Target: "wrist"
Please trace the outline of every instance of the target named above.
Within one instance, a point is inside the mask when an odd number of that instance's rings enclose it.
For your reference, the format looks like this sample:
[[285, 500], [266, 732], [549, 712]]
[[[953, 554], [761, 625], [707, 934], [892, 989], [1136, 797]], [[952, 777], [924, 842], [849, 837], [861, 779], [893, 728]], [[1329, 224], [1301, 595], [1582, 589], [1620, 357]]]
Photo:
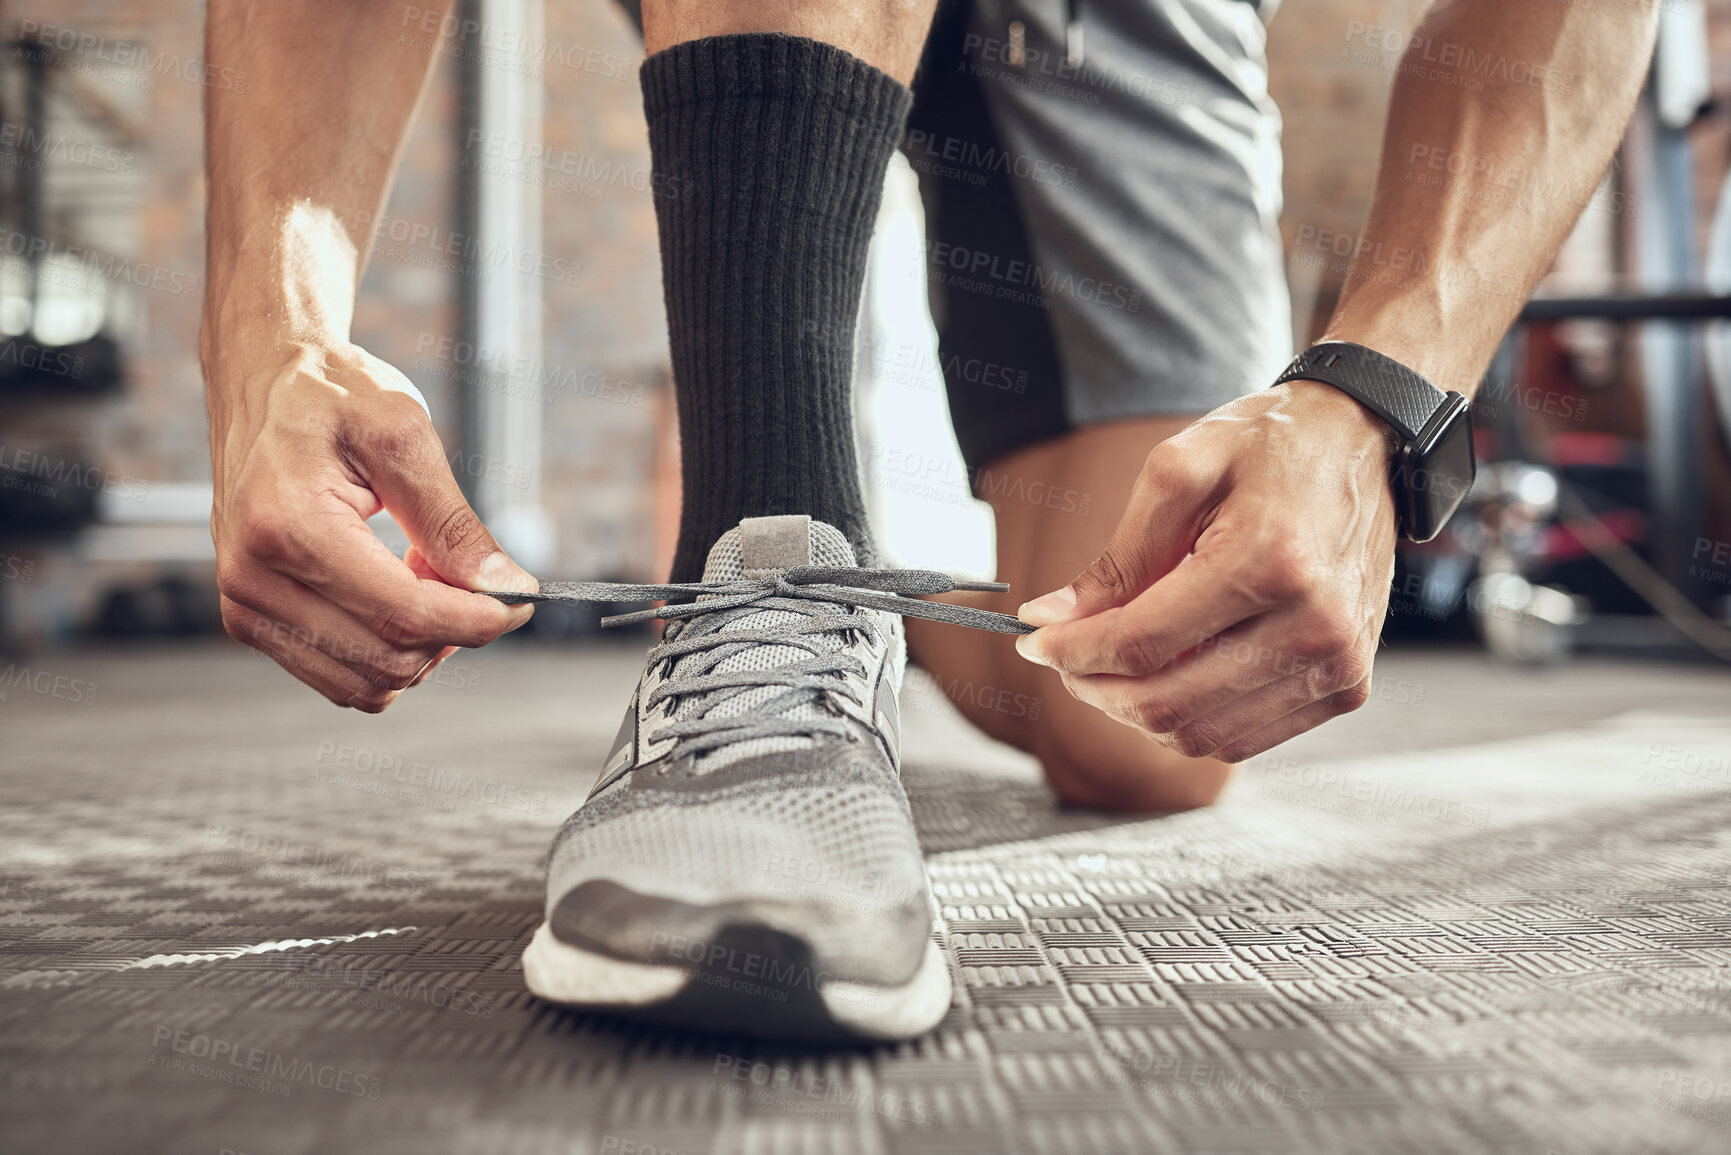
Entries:
[[[294, 283], [287, 277], [262, 271], [234, 279], [237, 291], [220, 295], [213, 293], [202, 314], [199, 338], [199, 356], [208, 376], [213, 370], [246, 372], [280, 360], [284, 350], [299, 347], [332, 349], [348, 347], [350, 310], [342, 301], [332, 305], [318, 290]], [[237, 288], [242, 281], [250, 283], [246, 289]]]
[[1440, 310], [1429, 307], [1428, 302], [1389, 304], [1373, 307], [1354, 302], [1342, 304], [1318, 341], [1344, 341], [1371, 349], [1415, 372], [1443, 390], [1459, 392], [1471, 399], [1476, 390], [1480, 373], [1472, 370], [1472, 363], [1477, 354], [1467, 350], [1467, 342], [1438, 340], [1438, 334], [1458, 332], [1459, 326], [1447, 326]]
[[1285, 395], [1283, 409], [1290, 413], [1310, 435], [1374, 457], [1386, 467], [1402, 445], [1399, 434], [1377, 414], [1342, 390], [1322, 381], [1300, 378], [1272, 387], [1271, 392]]
[[228, 212], [216, 212], [213, 200], [208, 281], [199, 351], [207, 367], [226, 362], [244, 370], [257, 355], [271, 361], [285, 345], [335, 347], [347, 345], [357, 293], [362, 244], [331, 209], [310, 204], [231, 206]]
[[279, 368], [288, 360], [305, 351], [335, 351], [349, 347], [348, 338], [319, 325], [297, 323], [287, 318], [261, 311], [244, 321], [233, 318], [215, 319], [207, 313], [202, 322], [199, 337], [199, 357], [208, 385], [213, 386], [263, 371]]
[[283, 397], [281, 392], [307, 373], [327, 378], [333, 366], [348, 360], [349, 343], [260, 324], [256, 327], [229, 331], [230, 336], [219, 339], [211, 336], [209, 328], [201, 336], [201, 358], [213, 443], [221, 444], [237, 433], [245, 436], [262, 425]]

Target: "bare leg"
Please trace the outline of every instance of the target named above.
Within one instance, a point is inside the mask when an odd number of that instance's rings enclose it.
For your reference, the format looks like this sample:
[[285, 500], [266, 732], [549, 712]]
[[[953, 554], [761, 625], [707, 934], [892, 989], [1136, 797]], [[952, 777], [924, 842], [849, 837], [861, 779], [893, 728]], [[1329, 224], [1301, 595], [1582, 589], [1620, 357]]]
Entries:
[[[1184, 757], [1072, 697], [1054, 671], [1021, 660], [1007, 636], [956, 630], [909, 618], [909, 641], [915, 658], [936, 676], [966, 717], [986, 733], [1040, 758], [1052, 787], [1066, 800], [1082, 805], [1130, 811], [1183, 809], [1212, 803], [1232, 772], [1229, 763]], [[1084, 429], [1005, 456], [983, 470], [997, 525], [999, 580], [1011, 583], [1011, 594], [969, 596], [969, 602], [1013, 614], [1020, 602], [1063, 585], [1099, 555], [1124, 511], [1147, 451], [1190, 424], [1190, 417], [1133, 419]], [[988, 686], [1039, 701], [1038, 717], [994, 708], [995, 695], [982, 702], [979, 688]], [[1045, 493], [1054, 488], [1088, 497], [1086, 515], [1026, 500], [1029, 492]]]
[[825, 42], [842, 49], [906, 85], [910, 83], [932, 22], [936, 0], [646, 0], [643, 6], [645, 50], [649, 55], [690, 40], [733, 34], [780, 32]]

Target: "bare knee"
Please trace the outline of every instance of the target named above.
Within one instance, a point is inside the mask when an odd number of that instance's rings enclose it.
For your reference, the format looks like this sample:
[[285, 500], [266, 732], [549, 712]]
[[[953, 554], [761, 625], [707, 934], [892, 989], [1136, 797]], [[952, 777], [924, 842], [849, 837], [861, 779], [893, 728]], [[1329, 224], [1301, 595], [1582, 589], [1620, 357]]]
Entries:
[[1190, 758], [1157, 743], [1071, 696], [1054, 673], [1022, 664], [1005, 641], [942, 632], [946, 627], [909, 621], [910, 649], [966, 719], [987, 735], [1040, 759], [1049, 783], [1063, 800], [1077, 806], [1126, 812], [1168, 812], [1212, 804], [1230, 778], [1232, 765], [1214, 760]]
[[1196, 808], [1214, 803], [1229, 779], [1234, 766], [1212, 759], [1186, 757], [1090, 709], [1091, 717], [1073, 714], [1057, 719], [1041, 733], [1033, 752], [1041, 761], [1053, 790], [1067, 802], [1084, 807], [1129, 812], [1166, 812]]

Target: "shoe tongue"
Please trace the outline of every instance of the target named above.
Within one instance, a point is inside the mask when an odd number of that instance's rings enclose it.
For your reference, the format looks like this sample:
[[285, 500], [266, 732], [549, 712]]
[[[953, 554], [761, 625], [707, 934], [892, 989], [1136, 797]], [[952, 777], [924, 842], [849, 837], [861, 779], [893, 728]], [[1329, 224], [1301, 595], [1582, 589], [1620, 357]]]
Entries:
[[850, 567], [856, 564], [851, 544], [839, 530], [825, 522], [802, 515], [784, 515], [745, 519], [721, 536], [708, 554], [703, 581], [729, 581], [766, 576], [771, 572], [807, 565]]
[[[761, 577], [801, 565], [852, 567], [856, 558], [846, 537], [836, 527], [800, 514], [745, 519], [718, 539], [707, 557], [704, 582], [722, 582]], [[772, 669], [808, 658], [811, 654], [800, 647], [766, 644], [749, 647], [715, 665], [714, 673]], [[678, 709], [679, 718], [701, 716], [723, 717], [741, 714], [784, 693], [783, 687], [769, 686], [747, 690], [709, 707], [706, 698], [687, 699]], [[703, 767], [713, 768], [746, 756], [810, 746], [810, 739], [798, 737], [772, 737], [744, 741], [698, 756]], [[729, 630], [754, 630], [799, 625], [801, 615], [782, 610], [769, 609], [742, 615], [727, 624]], [[784, 715], [803, 718], [819, 717], [818, 704], [808, 701], [789, 708]], [[699, 656], [681, 659], [671, 674], [677, 679], [680, 667]], [[843, 645], [839, 637], [823, 635], [838, 650]]]

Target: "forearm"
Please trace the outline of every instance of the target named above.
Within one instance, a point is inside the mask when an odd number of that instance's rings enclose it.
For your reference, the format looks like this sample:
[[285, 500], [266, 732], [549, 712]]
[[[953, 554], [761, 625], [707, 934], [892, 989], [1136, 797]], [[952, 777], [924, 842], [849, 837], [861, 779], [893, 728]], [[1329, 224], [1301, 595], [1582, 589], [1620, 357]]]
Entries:
[[410, 120], [429, 70], [436, 38], [404, 25], [404, 6], [376, 0], [303, 0], [282, 4], [235, 0], [210, 0], [206, 24], [207, 58], [213, 65], [245, 71], [252, 80], [241, 92], [211, 88], [206, 95], [207, 217], [207, 293], [201, 349], [214, 408], [220, 391], [238, 387], [247, 374], [211, 372], [217, 361], [232, 361], [242, 347], [271, 342], [346, 341], [372, 221], [383, 205]]
[[[1443, 387], [1471, 395], [1506, 330], [1590, 198], [1623, 133], [1651, 57], [1656, 8], [1635, 1], [1584, 6], [1543, 0], [1439, 0], [1415, 32], [1394, 86], [1372, 207], [1326, 337], [1368, 345], [1424, 373]], [[1453, 80], [1479, 79], [1476, 89], [1434, 78], [1439, 61], [1453, 61]]]

